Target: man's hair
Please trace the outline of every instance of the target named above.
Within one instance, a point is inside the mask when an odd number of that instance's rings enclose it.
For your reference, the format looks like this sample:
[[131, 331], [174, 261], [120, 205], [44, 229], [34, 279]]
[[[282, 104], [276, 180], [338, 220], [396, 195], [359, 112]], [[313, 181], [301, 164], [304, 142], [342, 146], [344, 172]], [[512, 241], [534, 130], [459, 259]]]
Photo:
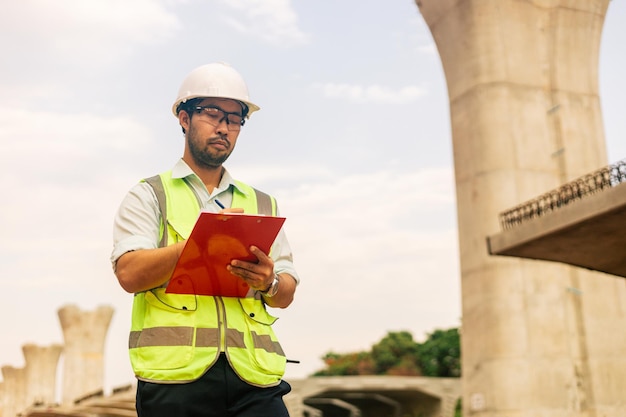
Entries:
[[[202, 98], [195, 98], [188, 100], [186, 102], [182, 102], [178, 105], [177, 112], [175, 112], [179, 115], [180, 111], [184, 111], [188, 114], [190, 119], [194, 113], [193, 108], [199, 105], [199, 103], [204, 99]], [[181, 128], [184, 135], [186, 132], [185, 128], [181, 126]]]

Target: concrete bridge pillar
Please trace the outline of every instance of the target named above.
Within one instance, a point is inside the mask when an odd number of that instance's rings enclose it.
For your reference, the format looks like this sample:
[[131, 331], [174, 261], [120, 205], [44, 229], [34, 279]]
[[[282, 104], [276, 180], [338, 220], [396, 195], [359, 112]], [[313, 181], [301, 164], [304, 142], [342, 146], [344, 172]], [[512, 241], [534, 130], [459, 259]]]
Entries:
[[73, 305], [68, 305], [59, 309], [58, 314], [64, 337], [64, 362], [63, 375], [62, 404], [67, 405], [73, 404], [75, 400], [87, 395], [103, 390], [104, 382], [104, 347], [106, 336], [114, 310], [109, 306], [101, 306], [93, 311], [84, 311]]
[[5, 406], [4, 403], [6, 399], [5, 388], [5, 384], [4, 382], [0, 382], [0, 417], [3, 417], [7, 414], [4, 414], [4, 410], [3, 412]]
[[26, 374], [24, 368], [18, 368], [11, 366], [2, 366], [2, 373], [4, 382], [3, 409], [3, 416], [10, 417], [15, 416], [22, 411], [28, 406], [26, 398]]
[[26, 396], [29, 406], [34, 404], [41, 405], [51, 405], [56, 403], [56, 380], [58, 362], [63, 349], [61, 345], [39, 346], [32, 344], [27, 344], [22, 346], [25, 362], [26, 384]]
[[477, 417], [601, 417], [626, 416], [626, 330], [626, 288], [619, 278], [555, 263], [489, 256], [485, 238], [500, 231], [497, 214], [608, 164], [599, 95], [598, 74], [600, 39], [609, 0], [415, 0], [437, 44], [447, 83], [450, 108], [456, 187], [462, 290], [462, 345], [463, 415]]

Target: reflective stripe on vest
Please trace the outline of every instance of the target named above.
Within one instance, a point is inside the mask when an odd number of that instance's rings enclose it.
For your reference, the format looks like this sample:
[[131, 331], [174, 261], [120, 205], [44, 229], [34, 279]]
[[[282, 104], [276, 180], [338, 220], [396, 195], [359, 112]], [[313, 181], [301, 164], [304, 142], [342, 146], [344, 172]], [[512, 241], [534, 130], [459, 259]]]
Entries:
[[[145, 329], [140, 332], [131, 332], [129, 347], [134, 348], [157, 346], [185, 346], [190, 345], [187, 341], [191, 339], [194, 329], [193, 327], [152, 327], [154, 328]], [[195, 347], [219, 347], [219, 334], [217, 329], [196, 328]], [[274, 341], [267, 335], [260, 335], [253, 331], [251, 333], [255, 347], [271, 353], [276, 353], [285, 356], [280, 344]], [[229, 341], [231, 346], [245, 346], [244, 341], [244, 333], [234, 329], [226, 329], [226, 337]], [[139, 335], [143, 335], [140, 342]]]
[[[231, 366], [240, 377], [253, 385], [266, 386], [278, 384], [284, 373], [286, 360], [285, 355], [271, 327], [276, 319], [267, 312], [259, 294], [251, 289], [246, 298], [220, 297], [168, 294], [163, 287], [150, 290], [134, 296], [132, 323], [129, 341], [131, 363], [138, 378], [147, 381], [180, 383], [197, 379], [216, 361], [222, 339]], [[171, 171], [146, 180], [154, 188], [162, 215], [161, 245], [173, 244], [188, 237], [202, 205], [191, 188], [183, 179], [171, 179]], [[233, 191], [233, 207], [242, 207], [246, 213], [259, 213], [276, 215], [276, 204], [274, 198], [238, 181]]]

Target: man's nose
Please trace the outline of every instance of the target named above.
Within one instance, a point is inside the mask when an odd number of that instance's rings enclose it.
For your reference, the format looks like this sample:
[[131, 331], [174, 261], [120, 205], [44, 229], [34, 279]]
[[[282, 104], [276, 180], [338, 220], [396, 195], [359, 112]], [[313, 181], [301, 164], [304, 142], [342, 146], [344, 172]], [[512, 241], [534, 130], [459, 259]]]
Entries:
[[222, 132], [228, 132], [229, 128], [228, 129], [229, 122], [227, 117], [226, 116], [224, 117], [218, 121], [218, 125], [216, 126], [216, 130]]

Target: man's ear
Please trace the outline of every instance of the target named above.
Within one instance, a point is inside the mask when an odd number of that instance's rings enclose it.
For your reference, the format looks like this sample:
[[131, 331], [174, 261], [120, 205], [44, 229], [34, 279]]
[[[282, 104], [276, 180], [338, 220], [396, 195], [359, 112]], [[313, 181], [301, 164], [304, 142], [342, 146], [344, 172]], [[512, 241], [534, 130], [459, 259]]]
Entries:
[[185, 132], [189, 129], [190, 123], [190, 117], [186, 110], [180, 110], [178, 114], [179, 123]]

